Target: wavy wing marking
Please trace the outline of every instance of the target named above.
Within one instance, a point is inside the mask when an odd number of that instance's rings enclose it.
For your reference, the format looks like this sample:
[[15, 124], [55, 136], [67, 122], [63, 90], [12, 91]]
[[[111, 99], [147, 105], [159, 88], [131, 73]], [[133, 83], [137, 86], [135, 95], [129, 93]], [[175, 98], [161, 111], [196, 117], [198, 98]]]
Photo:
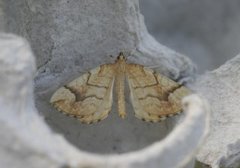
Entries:
[[137, 118], [147, 121], [156, 122], [163, 120], [167, 117], [175, 115], [182, 111], [181, 103], [181, 99], [186, 95], [191, 94], [189, 90], [183, 86], [164, 76], [156, 73], [152, 70], [143, 66], [135, 64], [128, 64], [127, 69], [127, 77], [131, 94], [131, 101]]
[[60, 111], [70, 116], [78, 118], [81, 122], [86, 123], [92, 123], [97, 122], [106, 118], [111, 109], [112, 103], [112, 92], [115, 74], [114, 68], [114, 64], [105, 64], [94, 69], [89, 72], [84, 74], [71, 82], [60, 88], [55, 92], [51, 98], [50, 103], [56, 108]]

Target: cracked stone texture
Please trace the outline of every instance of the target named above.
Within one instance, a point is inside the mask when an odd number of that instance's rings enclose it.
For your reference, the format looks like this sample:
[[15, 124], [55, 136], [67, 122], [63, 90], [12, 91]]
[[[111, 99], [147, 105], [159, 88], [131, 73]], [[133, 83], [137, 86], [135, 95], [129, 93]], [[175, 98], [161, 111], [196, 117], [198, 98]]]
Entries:
[[[139, 12], [138, 1], [112, 1], [108, 0], [98, 1], [81, 1], [81, 5], [77, 0], [70, 1], [64, 0], [59, 1], [55, 0], [50, 1], [24, 0], [14, 1], [11, 0], [7, 1], [1, 1], [4, 5], [4, 21], [5, 25], [3, 26], [6, 32], [13, 32], [27, 38], [30, 42], [36, 57], [38, 70], [35, 80], [36, 105], [40, 113], [54, 130], [63, 134], [69, 142], [86, 151], [102, 153], [119, 153], [141, 149], [165, 137], [172, 129], [175, 124], [178, 117], [173, 118], [158, 125], [148, 123], [144, 123], [134, 118], [132, 110], [128, 104], [128, 118], [122, 121], [117, 115], [114, 109], [109, 117], [101, 123], [89, 126], [82, 125], [76, 120], [66, 117], [59, 113], [50, 106], [48, 101], [52, 93], [60, 86], [71, 80], [90, 69], [95, 67], [103, 63], [112, 62], [119, 51], [124, 51], [132, 54], [128, 58], [130, 62], [134, 62], [143, 64], [147, 66], [154, 66], [159, 71], [173, 78], [183, 82], [191, 80], [194, 68], [189, 59], [157, 43], [147, 32], [142, 17]], [[237, 150], [234, 151], [231, 144], [229, 148], [233, 151], [228, 155], [215, 155], [211, 158], [204, 157], [197, 157], [202, 161], [211, 165], [235, 165], [238, 158]], [[79, 157], [76, 151], [73, 158]], [[68, 163], [67, 159], [62, 158], [63, 162]], [[74, 161], [70, 159], [72, 166]], [[108, 57], [112, 54], [114, 58]], [[212, 142], [218, 140], [213, 138]], [[215, 152], [213, 147], [211, 152]], [[80, 158], [86, 159], [82, 155]], [[221, 160], [217, 159], [222, 156]], [[232, 162], [229, 162], [229, 157]]]

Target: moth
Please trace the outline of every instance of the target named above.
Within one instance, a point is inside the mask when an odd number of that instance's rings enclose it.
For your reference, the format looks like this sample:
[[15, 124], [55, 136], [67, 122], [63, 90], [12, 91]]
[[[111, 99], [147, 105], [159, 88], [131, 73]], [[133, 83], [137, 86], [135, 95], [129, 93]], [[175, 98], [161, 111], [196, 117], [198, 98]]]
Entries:
[[176, 115], [182, 111], [181, 99], [186, 95], [190, 94], [190, 90], [170, 79], [142, 65], [127, 63], [126, 58], [121, 52], [114, 63], [101, 65], [97, 68], [93, 69], [60, 88], [52, 95], [50, 102], [57, 110], [79, 119], [82, 123], [86, 123], [88, 124], [100, 121], [106, 118], [111, 110], [113, 101], [113, 90], [114, 86], [116, 91], [118, 113], [121, 118], [126, 118], [125, 97], [124, 93], [125, 85], [125, 79], [127, 79], [130, 92], [130, 97], [133, 108], [135, 112], [135, 116], [140, 119], [146, 121], [157, 122], [165, 119], [170, 116]]

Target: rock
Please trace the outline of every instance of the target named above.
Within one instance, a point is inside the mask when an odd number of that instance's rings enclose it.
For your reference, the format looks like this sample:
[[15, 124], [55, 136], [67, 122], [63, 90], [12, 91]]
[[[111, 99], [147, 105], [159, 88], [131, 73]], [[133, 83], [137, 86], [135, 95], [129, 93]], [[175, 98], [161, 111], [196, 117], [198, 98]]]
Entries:
[[240, 149], [239, 143], [240, 133], [240, 112], [239, 114], [240, 100], [239, 96], [240, 94], [240, 69], [239, 65], [240, 61], [240, 54], [234, 58], [230, 60], [223, 65], [217, 69], [211, 72], [206, 73], [198, 78], [193, 87], [198, 93], [204, 96], [208, 100], [211, 105], [211, 111], [210, 132], [206, 142], [198, 153], [197, 157], [200, 161], [213, 167], [236, 167], [240, 165], [240, 157], [239, 153]]

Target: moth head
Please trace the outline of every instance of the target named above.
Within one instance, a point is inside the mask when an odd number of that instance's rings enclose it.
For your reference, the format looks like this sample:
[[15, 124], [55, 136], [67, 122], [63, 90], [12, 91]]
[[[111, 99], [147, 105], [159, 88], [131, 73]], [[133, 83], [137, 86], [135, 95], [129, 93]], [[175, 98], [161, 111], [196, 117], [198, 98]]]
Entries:
[[120, 52], [118, 56], [116, 61], [121, 61], [119, 60], [123, 61], [126, 61], [128, 59], [124, 56], [123, 52]]

